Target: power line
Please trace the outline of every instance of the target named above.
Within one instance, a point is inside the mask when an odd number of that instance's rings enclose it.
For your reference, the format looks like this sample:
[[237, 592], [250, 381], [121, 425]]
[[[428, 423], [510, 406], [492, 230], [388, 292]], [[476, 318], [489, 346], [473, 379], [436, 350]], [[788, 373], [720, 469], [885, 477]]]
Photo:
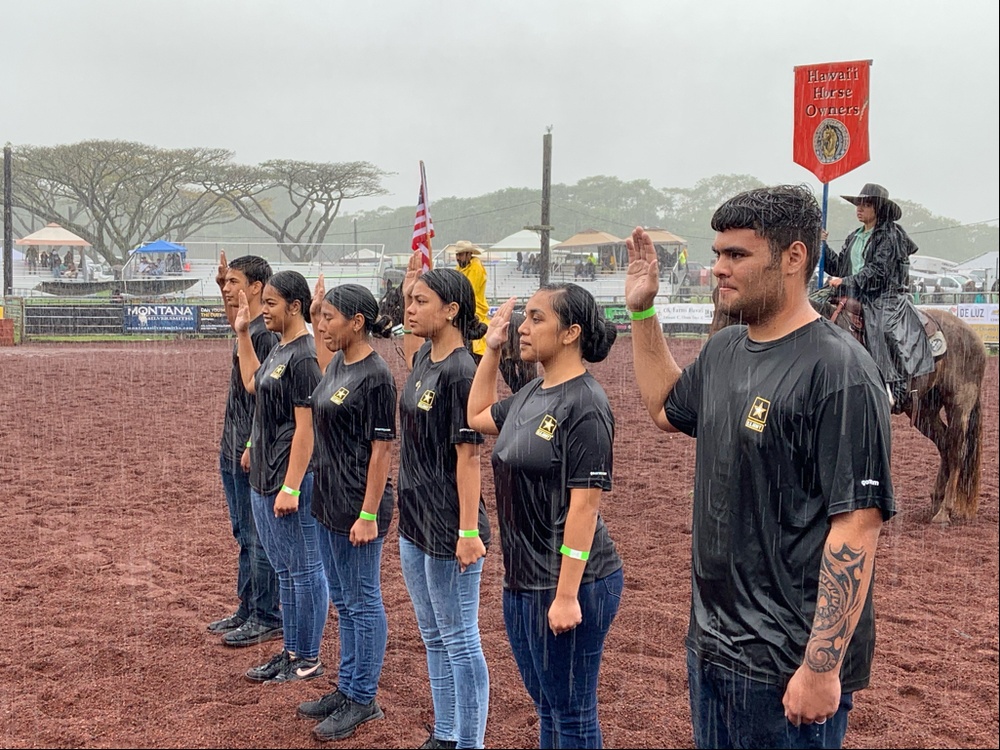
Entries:
[[[540, 205], [538, 201], [530, 201], [498, 208], [486, 210], [445, 219], [434, 219], [436, 226], [479, 216], [511, 210], [531, 205]], [[384, 232], [405, 229], [412, 229], [412, 224], [389, 227], [385, 227], [370, 229], [361, 229], [357, 230], [357, 234]], [[355, 233], [352, 231], [344, 232], [328, 233], [328, 236], [344, 236]]]

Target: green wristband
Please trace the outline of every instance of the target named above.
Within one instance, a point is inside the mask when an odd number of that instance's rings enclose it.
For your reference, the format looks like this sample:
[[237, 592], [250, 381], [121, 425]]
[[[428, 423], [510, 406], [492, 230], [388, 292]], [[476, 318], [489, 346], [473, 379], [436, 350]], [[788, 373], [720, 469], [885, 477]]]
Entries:
[[635, 311], [630, 311], [630, 318], [634, 321], [646, 319], [656, 315], [656, 310], [655, 306], [652, 306], [646, 310], [637, 312]]
[[475, 538], [480, 536], [479, 532], [478, 527], [477, 529], [465, 530], [460, 529], [458, 533], [460, 538]]
[[560, 548], [560, 553], [565, 556], [578, 560], [587, 561], [589, 557], [589, 551], [582, 551], [569, 548], [567, 545], [563, 544]]
[[300, 490], [291, 488], [286, 485], [281, 486], [281, 491], [292, 496], [297, 497], [301, 495]]
[[367, 521], [377, 521], [377, 514], [365, 512], [363, 510], [359, 512], [359, 519]]
[[246, 449], [251, 447], [251, 440], [247, 440], [245, 444]]

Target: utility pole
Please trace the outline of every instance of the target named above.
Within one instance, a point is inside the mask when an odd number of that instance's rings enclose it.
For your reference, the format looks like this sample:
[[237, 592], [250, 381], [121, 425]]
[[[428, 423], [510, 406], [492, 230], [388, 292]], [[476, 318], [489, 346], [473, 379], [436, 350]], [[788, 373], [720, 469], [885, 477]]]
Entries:
[[12, 295], [13, 274], [12, 241], [12, 185], [11, 156], [12, 150], [9, 142], [4, 146], [3, 173], [3, 219], [4, 223], [3, 234], [3, 284], [4, 296]]
[[358, 248], [357, 229], [357, 220], [355, 217], [353, 220], [353, 235], [355, 250], [356, 253]]
[[550, 232], [552, 228], [550, 223], [551, 161], [552, 144], [551, 125], [547, 127], [543, 140], [542, 196], [541, 205], [541, 225], [524, 227], [533, 230], [540, 232], [539, 275], [539, 286], [549, 283], [550, 257]]

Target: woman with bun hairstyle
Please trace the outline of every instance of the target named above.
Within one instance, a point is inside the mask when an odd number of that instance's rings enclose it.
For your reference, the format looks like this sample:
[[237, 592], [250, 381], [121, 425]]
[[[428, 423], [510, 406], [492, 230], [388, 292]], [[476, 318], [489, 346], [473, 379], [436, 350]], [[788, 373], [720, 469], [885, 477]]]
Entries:
[[521, 359], [542, 364], [545, 374], [498, 403], [497, 380], [500, 347], [506, 339], [514, 298], [504, 303], [493, 317], [486, 335], [487, 351], [479, 366], [469, 399], [469, 425], [481, 433], [498, 435], [492, 457], [504, 571], [503, 610], [506, 629], [516, 663], [540, 718], [539, 748], [602, 748], [597, 706], [598, 676], [605, 639], [618, 610], [623, 589], [623, 565], [598, 509], [602, 493], [611, 490], [614, 418], [604, 390], [586, 369], [585, 363], [605, 360], [616, 337], [615, 325], [603, 317], [590, 293], [575, 284], [545, 285], [528, 300], [525, 320], [519, 328]]
[[411, 371], [399, 399], [401, 441], [398, 488], [400, 557], [403, 575], [426, 651], [435, 722], [424, 748], [483, 748], [489, 699], [489, 678], [480, 638], [478, 619], [480, 582], [490, 531], [482, 496], [479, 448], [484, 436], [469, 427], [466, 416], [468, 397], [476, 367], [467, 343], [482, 337], [487, 328], [476, 316], [475, 298], [469, 280], [453, 269], [435, 269], [421, 274], [421, 254], [413, 253], [403, 284], [404, 308], [404, 358]]
[[318, 521], [319, 543], [332, 602], [337, 611], [340, 655], [336, 689], [319, 699], [299, 704], [298, 715], [320, 721], [312, 732], [320, 740], [335, 740], [350, 737], [361, 724], [385, 716], [375, 698], [386, 650], [388, 629], [381, 589], [381, 564], [384, 539], [395, 507], [392, 486], [389, 481], [390, 451], [396, 435], [396, 384], [387, 364], [372, 347], [370, 338], [391, 336], [392, 321], [379, 315], [377, 302], [368, 288], [355, 284], [339, 285], [326, 294], [321, 274], [314, 291], [312, 310], [317, 356], [324, 374], [312, 395], [314, 439], [312, 512]]
[[256, 396], [249, 446], [251, 502], [260, 540], [278, 578], [283, 632], [283, 650], [265, 663], [246, 672], [249, 681], [275, 683], [312, 679], [324, 673], [319, 654], [329, 603], [323, 565], [319, 550], [317, 523], [311, 512], [313, 435], [311, 397], [321, 377], [313, 341], [309, 329], [311, 294], [305, 278], [296, 271], [282, 271], [271, 276], [263, 291], [261, 308], [265, 326], [280, 337], [262, 363], [258, 359], [249, 333], [250, 313], [246, 294], [239, 292], [239, 309], [234, 320], [241, 374], [245, 388]]

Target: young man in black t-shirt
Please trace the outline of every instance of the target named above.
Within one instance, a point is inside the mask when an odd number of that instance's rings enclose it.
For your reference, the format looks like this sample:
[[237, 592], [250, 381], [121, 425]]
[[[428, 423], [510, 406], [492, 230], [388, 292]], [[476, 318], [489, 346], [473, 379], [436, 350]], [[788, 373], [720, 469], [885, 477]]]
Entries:
[[[237, 586], [240, 605], [232, 615], [210, 623], [207, 630], [221, 635], [224, 645], [235, 647], [247, 646], [282, 637], [282, 630], [277, 576], [262, 547], [253, 517], [250, 497], [248, 444], [255, 403], [254, 396], [247, 391], [242, 382], [237, 346], [234, 341], [231, 373], [220, 445], [220, 473], [226, 497], [233, 536], [239, 544]], [[259, 361], [263, 361], [277, 341], [277, 336], [266, 329], [261, 316], [261, 293], [271, 274], [270, 265], [262, 258], [250, 255], [239, 257], [228, 263], [222, 250], [216, 279], [225, 304], [227, 317], [231, 326], [239, 306], [238, 295], [241, 290], [247, 297], [252, 318], [250, 335]]]
[[687, 646], [692, 723], [697, 747], [841, 747], [854, 692], [868, 685], [875, 636], [872, 591], [875, 552], [881, 524], [896, 512], [889, 470], [890, 439], [888, 399], [873, 360], [855, 340], [812, 310], [806, 285], [817, 263], [821, 213], [811, 192], [803, 188], [786, 186], [753, 190], [726, 201], [712, 219], [720, 309], [747, 324], [722, 330], [707, 341], [697, 360], [682, 372], [668, 350], [652, 304], [659, 286], [656, 254], [648, 234], [638, 227], [627, 241], [630, 259], [625, 298], [632, 313], [634, 364], [640, 394], [657, 427], [697, 437], [692, 549], [692, 600]]

